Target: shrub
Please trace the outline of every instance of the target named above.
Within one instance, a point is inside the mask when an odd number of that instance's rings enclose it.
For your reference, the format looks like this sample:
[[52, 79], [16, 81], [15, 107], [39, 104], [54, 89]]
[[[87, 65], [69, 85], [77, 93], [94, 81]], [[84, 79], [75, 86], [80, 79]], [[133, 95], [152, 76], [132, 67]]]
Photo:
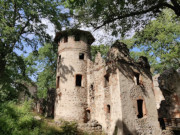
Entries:
[[61, 124], [62, 131], [64, 134], [71, 135], [77, 135], [78, 133], [78, 129], [77, 128], [78, 126], [76, 122], [70, 122], [64, 121], [62, 125]]
[[38, 135], [38, 131], [39, 129], [37, 128], [38, 124], [34, 119], [33, 116], [30, 111], [31, 111], [31, 102], [29, 102], [25, 101], [22, 105], [18, 105], [14, 102], [6, 102], [0, 105], [0, 135], [25, 135], [29, 134], [29, 135], [33, 134], [34, 135]]

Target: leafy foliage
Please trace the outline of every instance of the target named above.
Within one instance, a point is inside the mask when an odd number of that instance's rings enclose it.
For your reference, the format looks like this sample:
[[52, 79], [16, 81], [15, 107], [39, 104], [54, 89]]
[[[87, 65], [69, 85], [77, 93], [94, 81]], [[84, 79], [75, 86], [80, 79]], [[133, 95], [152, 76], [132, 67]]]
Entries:
[[27, 89], [25, 85], [24, 86], [24, 82], [32, 82], [26, 74], [26, 62], [24, 61], [24, 57], [20, 56], [13, 52], [13, 53], [7, 55], [6, 57], [8, 60], [6, 66], [5, 73], [6, 71], [6, 76], [0, 78], [0, 102], [4, 102], [5, 101], [14, 99], [18, 97], [19, 92], [23, 91], [27, 91]]
[[137, 33], [134, 37], [134, 42], [135, 46], [139, 48], [143, 51], [143, 55], [148, 57], [154, 72], [158, 73], [165, 69], [170, 67], [174, 67], [176, 70], [180, 65], [180, 39], [179, 41], [180, 35], [180, 18], [177, 18], [175, 14], [172, 11], [168, 10], [164, 10], [162, 14], [155, 20], [151, 21], [143, 30]]
[[65, 122], [59, 127], [52, 126], [48, 125], [47, 121], [42, 118], [42, 120], [40, 121], [36, 121], [38, 120], [34, 119], [34, 115], [31, 111], [31, 103], [29, 100], [28, 102], [26, 101], [22, 104], [17, 105], [16, 103], [11, 101], [12, 102], [6, 102], [2, 104], [0, 104], [0, 135], [57, 135], [72, 134], [74, 135], [79, 133], [79, 131], [77, 129], [77, 124], [68, 122]]
[[41, 69], [43, 69], [43, 71], [39, 72], [38, 75], [37, 83], [38, 89], [38, 96], [41, 97], [46, 97], [46, 92], [47, 94], [48, 89], [55, 88], [56, 88], [56, 78], [57, 56], [57, 47], [54, 51], [53, 47], [55, 47], [51, 44], [46, 44], [45, 46], [39, 49], [39, 54], [38, 61], [40, 64]]
[[51, 42], [52, 40], [51, 36], [47, 32], [47, 25], [43, 22], [49, 19], [49, 22], [53, 24], [56, 30], [61, 30], [62, 26], [69, 23], [68, 22], [66, 13], [62, 12], [63, 8], [61, 3], [59, 0], [55, 1], [47, 0], [25, 0], [27, 1], [21, 0], [0, 0], [0, 47], [0, 90], [1, 88], [0, 96], [0, 100], [3, 101], [9, 99], [9, 100], [14, 98], [18, 95], [17, 92], [25, 89], [24, 82], [31, 80], [27, 76], [34, 69], [29, 66], [26, 72], [26, 62], [23, 57], [16, 54], [17, 50], [24, 51], [25, 47], [29, 46], [36, 52], [38, 45], [42, 45], [46, 42]]
[[102, 57], [105, 59], [106, 59], [108, 51], [109, 51], [110, 46], [104, 45], [103, 44], [98, 46], [95, 45], [91, 46], [91, 57], [94, 62], [95, 57], [98, 52], [100, 52]]
[[78, 128], [77, 130], [78, 124], [75, 122], [70, 122], [64, 121], [62, 125], [61, 126], [62, 130], [67, 134], [69, 134], [76, 135], [78, 132]]
[[36, 74], [38, 75], [36, 77], [37, 81], [36, 83], [38, 88], [38, 93], [37, 93], [39, 98], [44, 98], [48, 95], [47, 94], [48, 89], [55, 88], [56, 86], [56, 74], [57, 52], [57, 45], [52, 44], [48, 43], [47, 43], [42, 47], [41, 47], [37, 53], [38, 54], [30, 53], [29, 55], [26, 59], [29, 63], [31, 66], [31, 75]]
[[22, 105], [21, 106], [17, 106], [14, 102], [6, 102], [0, 105], [0, 134], [3, 135], [24, 135], [28, 133], [30, 135], [37, 135], [38, 130], [36, 127], [37, 125], [35, 120], [34, 120], [32, 115], [30, 111], [31, 107], [31, 103], [30, 102], [26, 102]]
[[96, 29], [98, 29], [105, 26], [106, 29], [111, 30], [113, 35], [117, 35], [119, 33], [123, 35], [132, 28], [137, 30], [141, 27], [148, 23], [152, 18], [156, 17], [164, 8], [168, 8], [173, 10], [177, 16], [180, 16], [180, 0], [127, 0], [77, 0], [64, 0], [64, 2], [65, 6], [70, 8], [70, 11], [74, 18], [78, 19], [78, 20], [80, 24], [82, 23], [88, 26], [92, 26]]

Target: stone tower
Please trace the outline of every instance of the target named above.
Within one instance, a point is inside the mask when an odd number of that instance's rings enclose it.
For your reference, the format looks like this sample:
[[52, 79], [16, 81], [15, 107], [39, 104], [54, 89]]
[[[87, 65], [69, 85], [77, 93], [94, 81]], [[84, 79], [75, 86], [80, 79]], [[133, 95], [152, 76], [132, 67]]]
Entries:
[[93, 36], [92, 36], [90, 32], [74, 29], [70, 29], [72, 30], [68, 30], [56, 33], [55, 42], [58, 43], [58, 59], [57, 63], [56, 84], [56, 91], [55, 112], [55, 118], [56, 120], [60, 119], [64, 119], [70, 121], [75, 121], [84, 122], [85, 116], [85, 111], [87, 108], [87, 78], [86, 74], [87, 68], [87, 61], [90, 57], [90, 47], [91, 43], [95, 40]]

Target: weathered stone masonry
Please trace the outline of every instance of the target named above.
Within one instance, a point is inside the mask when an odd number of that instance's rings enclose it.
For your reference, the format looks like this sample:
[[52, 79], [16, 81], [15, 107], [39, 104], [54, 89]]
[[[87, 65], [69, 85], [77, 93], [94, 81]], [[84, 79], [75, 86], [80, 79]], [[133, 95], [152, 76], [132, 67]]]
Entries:
[[141, 56], [138, 62], [135, 62], [130, 56], [126, 45], [118, 41], [113, 44], [108, 54], [107, 61], [104, 61], [99, 52], [97, 55], [94, 62], [91, 61], [90, 56], [90, 44], [94, 41], [94, 37], [89, 32], [78, 30], [70, 30], [57, 33], [55, 40], [58, 44], [58, 54], [57, 83], [55, 109], [55, 120], [64, 119], [70, 121], [76, 121], [79, 123], [89, 123], [92, 121], [97, 121], [97, 126], [90, 127], [95, 130], [102, 127], [105, 132], [109, 134], [122, 135], [134, 135], [138, 134], [155, 135], [160, 135], [161, 133], [160, 127], [158, 122], [158, 118], [155, 99], [153, 90], [152, 79], [150, 71], [150, 67], [147, 58]]
[[159, 119], [162, 129], [169, 129], [174, 130], [175, 133], [178, 134], [180, 133], [180, 74], [178, 73], [178, 69], [177, 71], [172, 68], [165, 70], [161, 75], [157, 75], [153, 77], [154, 85], [154, 89], [157, 105]]

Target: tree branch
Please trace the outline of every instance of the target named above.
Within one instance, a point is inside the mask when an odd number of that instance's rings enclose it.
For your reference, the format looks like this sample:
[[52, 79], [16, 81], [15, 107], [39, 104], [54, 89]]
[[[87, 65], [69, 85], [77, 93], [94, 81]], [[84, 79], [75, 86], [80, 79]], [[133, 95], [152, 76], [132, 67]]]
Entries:
[[[105, 21], [104, 22], [104, 23], [99, 26], [95, 27], [95, 31], [96, 30], [104, 26], [117, 20], [119, 20], [125, 18], [134, 16], [139, 15], [145, 14], [149, 12], [151, 12], [158, 9], [165, 7], [171, 8], [171, 9], [175, 11], [177, 9], [175, 7], [167, 3], [158, 3], [157, 5], [153, 6], [148, 9], [134, 12], [130, 12], [129, 14], [121, 15], [118, 16]], [[180, 17], [180, 14], [179, 15]]]
[[178, 0], [171, 0], [172, 4], [174, 5], [174, 9], [173, 9], [176, 14], [176, 15], [180, 16], [180, 4], [176, 1]]
[[13, 50], [14, 47], [16, 43], [19, 39], [22, 34], [24, 34], [24, 31], [27, 26], [28, 26], [31, 19], [31, 18], [28, 17], [28, 19], [24, 26], [22, 27], [16, 39], [14, 39], [13, 44], [11, 48]]
[[15, 26], [16, 19], [17, 9], [17, 4], [16, 6], [17, 2], [16, 0], [14, 2], [14, 13], [13, 22], [13, 26]]

